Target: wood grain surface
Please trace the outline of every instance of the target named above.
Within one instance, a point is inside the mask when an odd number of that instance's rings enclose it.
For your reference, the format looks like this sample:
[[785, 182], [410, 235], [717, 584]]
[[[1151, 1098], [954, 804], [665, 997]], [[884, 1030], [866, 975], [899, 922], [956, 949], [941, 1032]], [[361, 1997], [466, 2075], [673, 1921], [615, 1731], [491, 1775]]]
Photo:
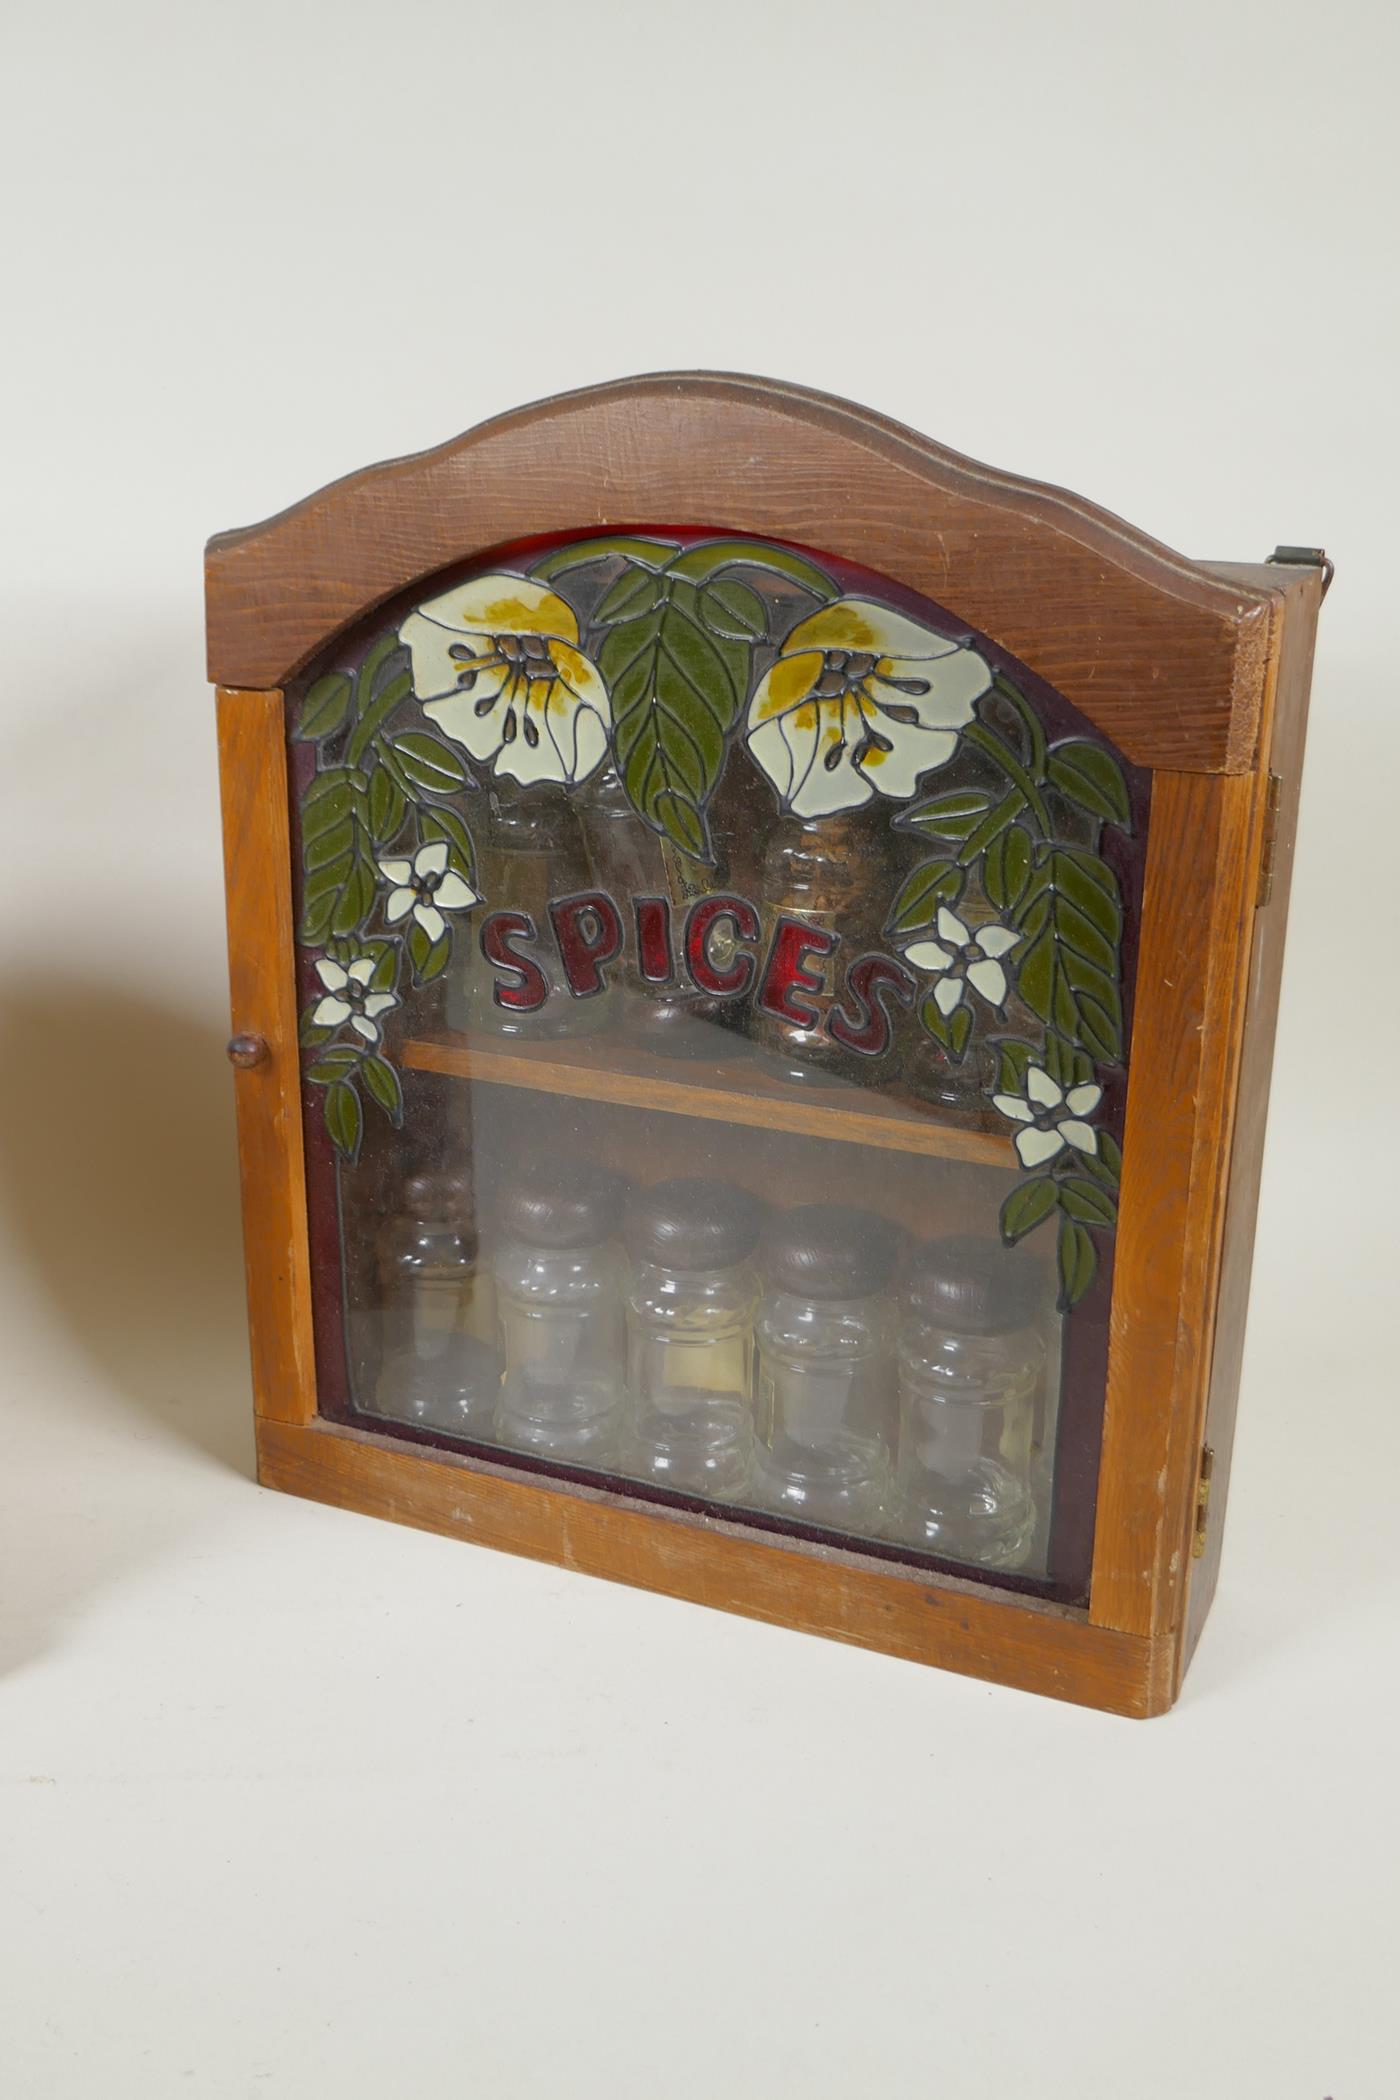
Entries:
[[1245, 1341], [1253, 1250], [1259, 1208], [1266, 1127], [1298, 813], [1315, 637], [1322, 592], [1321, 572], [1312, 568], [1273, 572], [1287, 585], [1266, 768], [1280, 783], [1269, 897], [1254, 913], [1244, 1029], [1234, 1087], [1237, 1104], [1227, 1186], [1207, 1408], [1199, 1439], [1212, 1447], [1214, 1462], [1204, 1556], [1188, 1563], [1189, 1593], [1181, 1628], [1178, 1682], [1195, 1650], [1218, 1580]]
[[775, 1543], [732, 1525], [573, 1485], [550, 1482], [444, 1452], [409, 1449], [366, 1431], [321, 1422], [297, 1426], [263, 1420], [258, 1425], [259, 1476], [263, 1484], [317, 1500], [926, 1664], [1139, 1718], [1162, 1711], [1170, 1697], [1171, 1645], [1092, 1627], [1079, 1612], [1033, 1600], [999, 1597], [978, 1587], [800, 1543]]
[[433, 571], [521, 537], [574, 530], [692, 524], [783, 538], [865, 564], [946, 606], [1048, 679], [1134, 762], [1179, 770], [1240, 771], [1254, 764], [1266, 671], [1269, 594], [1179, 556], [1082, 499], [975, 464], [869, 411], [799, 388], [731, 375], [698, 373], [644, 376], [548, 400], [495, 419], [432, 451], [351, 474], [266, 523], [215, 537], [206, 554], [210, 678], [244, 686], [281, 686], [338, 630]]
[[269, 1052], [259, 1063], [234, 1072], [255, 1409], [288, 1423], [308, 1422], [317, 1410], [301, 1115], [297, 1004], [293, 968], [293, 933], [284, 715], [281, 692], [221, 690], [217, 698], [231, 1000], [232, 1031], [264, 1038]]
[[767, 1075], [750, 1060], [735, 1060], [729, 1067], [690, 1067], [673, 1060], [667, 1068], [630, 1054], [605, 1037], [531, 1046], [478, 1037], [445, 1034], [408, 1040], [402, 1052], [406, 1067], [493, 1084], [761, 1129], [778, 1130], [928, 1157], [951, 1159], [1014, 1170], [1017, 1159], [1007, 1136], [939, 1121], [931, 1109], [858, 1086], [802, 1089]]

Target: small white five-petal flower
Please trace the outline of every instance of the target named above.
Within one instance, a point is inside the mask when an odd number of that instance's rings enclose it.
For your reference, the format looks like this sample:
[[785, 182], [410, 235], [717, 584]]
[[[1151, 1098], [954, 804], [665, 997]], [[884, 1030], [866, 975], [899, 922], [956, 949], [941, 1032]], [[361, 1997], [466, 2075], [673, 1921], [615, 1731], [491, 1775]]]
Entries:
[[369, 1043], [378, 1043], [382, 1025], [378, 1017], [399, 1003], [396, 995], [386, 991], [370, 991], [368, 987], [376, 965], [373, 957], [363, 956], [344, 967], [328, 958], [318, 959], [315, 969], [326, 994], [312, 1011], [311, 1019], [317, 1026], [336, 1027], [347, 1021]]
[[1097, 1133], [1084, 1119], [1095, 1111], [1102, 1098], [1102, 1087], [1092, 1083], [1078, 1085], [1065, 1092], [1040, 1065], [1031, 1064], [1026, 1072], [1025, 1095], [994, 1094], [993, 1103], [1005, 1117], [1021, 1125], [1013, 1139], [1022, 1165], [1028, 1168], [1046, 1164], [1068, 1145], [1089, 1156], [1097, 1155]]
[[394, 925], [411, 912], [416, 922], [433, 942], [440, 940], [446, 928], [442, 912], [463, 910], [481, 901], [478, 895], [459, 874], [448, 867], [449, 849], [446, 841], [435, 841], [420, 847], [412, 859], [392, 858], [378, 862], [381, 874], [391, 889], [385, 905], [385, 921]]
[[933, 995], [938, 1010], [947, 1018], [962, 1001], [965, 979], [991, 1006], [1002, 1008], [1007, 996], [1007, 979], [1001, 960], [1017, 943], [1018, 933], [992, 922], [971, 929], [945, 905], [938, 910], [936, 925], [938, 938], [919, 940], [905, 949], [906, 959], [916, 968], [938, 976]]

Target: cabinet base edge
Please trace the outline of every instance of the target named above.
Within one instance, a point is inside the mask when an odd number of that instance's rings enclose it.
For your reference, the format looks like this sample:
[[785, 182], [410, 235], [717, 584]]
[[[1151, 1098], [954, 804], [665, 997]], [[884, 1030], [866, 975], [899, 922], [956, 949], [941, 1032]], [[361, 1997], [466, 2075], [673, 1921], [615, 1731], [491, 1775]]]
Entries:
[[404, 1448], [373, 1434], [321, 1420], [295, 1425], [262, 1417], [256, 1423], [259, 1482], [266, 1487], [887, 1654], [1125, 1716], [1146, 1719], [1173, 1703], [1173, 1643], [1168, 1636], [1152, 1640], [1092, 1624], [1086, 1613], [936, 1581], [925, 1574], [747, 1536], [688, 1513], [620, 1503], [608, 1496], [501, 1470], [486, 1470], [452, 1454]]

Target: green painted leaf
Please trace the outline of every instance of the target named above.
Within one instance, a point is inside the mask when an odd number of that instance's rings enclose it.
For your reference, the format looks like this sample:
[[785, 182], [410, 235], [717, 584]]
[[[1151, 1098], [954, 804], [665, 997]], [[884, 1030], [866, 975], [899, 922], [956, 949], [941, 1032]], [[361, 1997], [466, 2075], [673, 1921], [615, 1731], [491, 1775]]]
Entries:
[[904, 937], [918, 933], [933, 926], [939, 905], [954, 905], [961, 896], [965, 881], [963, 873], [953, 861], [933, 860], [923, 863], [909, 874], [897, 895], [886, 924], [886, 931], [893, 936]]
[[960, 1064], [965, 1058], [973, 1028], [973, 1015], [969, 1004], [965, 1000], [947, 1016], [942, 1015], [931, 995], [922, 1002], [919, 1011], [919, 1018], [927, 1033], [946, 1048], [952, 1061]]
[[1099, 1131], [1099, 1159], [1113, 1177], [1116, 1185], [1121, 1179], [1122, 1156], [1120, 1148], [1111, 1134], [1105, 1131]]
[[1000, 1211], [1000, 1231], [1005, 1244], [1014, 1244], [1036, 1227], [1058, 1207], [1058, 1192], [1056, 1183], [1048, 1177], [1040, 1177], [1019, 1185], [1005, 1200]]
[[1055, 888], [1095, 925], [1103, 936], [1116, 946], [1121, 934], [1122, 916], [1117, 883], [1112, 871], [1097, 856], [1078, 849], [1059, 847], [1052, 856], [1052, 878]]
[[1073, 1086], [1093, 1080], [1093, 1062], [1087, 1054], [1051, 1031], [1047, 1034], [1042, 1053], [1041, 1061], [1050, 1078], [1067, 1091]]
[[380, 636], [363, 663], [356, 684], [358, 720], [346, 747], [346, 758], [352, 764], [359, 764], [372, 744], [412, 692], [411, 674], [408, 668], [408, 653], [398, 644], [397, 635], [391, 630]]
[[1026, 1075], [1033, 1053], [1030, 1045], [1016, 1039], [999, 1039], [996, 1045], [998, 1057], [998, 1092], [1010, 1094], [1024, 1094]]
[[386, 845], [396, 837], [403, 824], [407, 809], [407, 799], [387, 768], [379, 765], [371, 776], [368, 803], [368, 818], [370, 831], [377, 845]]
[[467, 774], [465, 764], [455, 751], [441, 739], [423, 731], [407, 731], [388, 739], [394, 753], [411, 783], [420, 792], [446, 794], [459, 790], [466, 784]]
[[402, 1122], [404, 1106], [401, 1085], [396, 1071], [385, 1059], [377, 1055], [370, 1055], [364, 1059], [362, 1067], [363, 1082], [367, 1090], [397, 1128]]
[[664, 595], [664, 586], [655, 570], [629, 562], [620, 575], [603, 595], [592, 617], [594, 625], [609, 625], [618, 621], [644, 616], [653, 610]]
[[298, 940], [304, 945], [312, 947], [321, 946], [328, 938], [335, 909], [340, 893], [339, 888], [335, 887], [305, 906], [298, 930]]
[[372, 991], [396, 991], [399, 971], [400, 951], [397, 941], [386, 941], [378, 952], [369, 986]]
[[1057, 1260], [1060, 1285], [1058, 1303], [1060, 1311], [1068, 1311], [1080, 1301], [1092, 1283], [1096, 1271], [1097, 1259], [1093, 1243], [1084, 1227], [1066, 1216], [1061, 1217], [1057, 1247]]
[[347, 716], [353, 689], [352, 679], [342, 671], [324, 675], [313, 683], [302, 701], [293, 735], [296, 741], [319, 741], [333, 734], [341, 728]]
[[449, 847], [449, 866], [470, 884], [475, 882], [475, 866], [473, 842], [465, 824], [456, 811], [445, 805], [421, 809], [418, 814], [418, 833], [421, 844], [444, 839]]
[[1033, 943], [1021, 959], [1017, 976], [1017, 987], [1024, 1002], [1038, 1018], [1049, 1023], [1053, 1016], [1056, 979], [1056, 951], [1053, 933], [1047, 928]]
[[709, 633], [699, 616], [697, 591], [691, 583], [670, 582], [665, 599], [645, 615], [612, 626], [597, 659], [612, 700], [618, 768], [629, 800], [652, 828], [670, 837], [688, 856], [709, 864], [713, 857], [704, 808], [723, 768], [727, 738], [747, 695], [751, 650], [748, 644]]
[[1110, 752], [1099, 745], [1088, 741], [1075, 740], [1058, 745], [1050, 754], [1046, 766], [1047, 779], [1079, 807], [1124, 829], [1129, 829], [1131, 813], [1128, 794], [1122, 771]]
[[792, 550], [763, 542], [735, 540], [702, 544], [686, 551], [670, 564], [669, 574], [702, 583], [722, 570], [740, 566], [768, 570], [800, 583], [815, 595], [828, 600], [840, 595], [829, 577], [813, 563]]
[[362, 1133], [362, 1111], [358, 1095], [353, 1086], [342, 1080], [329, 1085], [325, 1096], [324, 1113], [326, 1129], [334, 1145], [347, 1162], [353, 1163], [358, 1156]]
[[530, 575], [541, 581], [549, 581], [572, 570], [618, 554], [637, 564], [662, 568], [677, 551], [676, 543], [623, 536], [605, 536], [574, 543], [546, 554], [531, 568]]
[[1030, 880], [1033, 856], [1032, 838], [1023, 826], [1013, 823], [987, 846], [982, 863], [981, 880], [989, 901], [1001, 912], [1014, 912], [1024, 895]]
[[328, 1086], [346, 1078], [360, 1061], [358, 1052], [348, 1046], [332, 1046], [307, 1068], [305, 1076], [311, 1083]]
[[1119, 986], [1119, 951], [1122, 917], [1115, 877], [1097, 856], [1057, 846], [1046, 853], [1016, 914], [1023, 940], [1015, 958], [1019, 994], [1036, 1017], [1102, 1062], [1117, 1062], [1122, 1051], [1122, 1013]]
[[984, 791], [972, 789], [951, 789], [903, 813], [897, 821], [900, 828], [910, 830], [936, 841], [965, 840], [976, 830], [991, 806], [994, 797]]
[[434, 943], [422, 927], [415, 922], [410, 928], [408, 943], [415, 984], [424, 984], [441, 975], [450, 958], [452, 945], [451, 926], [447, 925], [440, 939]]
[[387, 737], [381, 736], [375, 740], [374, 748], [381, 769], [385, 771], [404, 796], [407, 803], [413, 801], [417, 795], [414, 786], [402, 764], [395, 754]]
[[298, 1035], [299, 1043], [303, 1048], [315, 1048], [329, 1040], [334, 1032], [333, 1028], [315, 1023], [312, 1018], [315, 1007], [319, 1002], [319, 998], [304, 1010], [300, 1018]]
[[332, 912], [330, 929], [337, 935], [349, 935], [357, 930], [370, 913], [375, 901], [377, 883], [373, 863], [361, 857], [355, 861]]
[[766, 637], [768, 623], [766, 606], [756, 591], [734, 577], [721, 576], [701, 588], [698, 601], [701, 617], [710, 633], [718, 637], [752, 644]]
[[300, 813], [302, 837], [305, 844], [353, 817], [359, 795], [366, 783], [362, 774], [349, 768], [330, 768], [317, 774], [303, 793]]
[[355, 826], [353, 818], [347, 815], [343, 820], [307, 838], [304, 851], [304, 865], [309, 875], [343, 861], [347, 862], [355, 847]]
[[1093, 1181], [1081, 1176], [1067, 1176], [1058, 1183], [1060, 1205], [1068, 1216], [1087, 1225], [1103, 1227], [1115, 1225], [1117, 1215], [1116, 1206], [1110, 1196]]

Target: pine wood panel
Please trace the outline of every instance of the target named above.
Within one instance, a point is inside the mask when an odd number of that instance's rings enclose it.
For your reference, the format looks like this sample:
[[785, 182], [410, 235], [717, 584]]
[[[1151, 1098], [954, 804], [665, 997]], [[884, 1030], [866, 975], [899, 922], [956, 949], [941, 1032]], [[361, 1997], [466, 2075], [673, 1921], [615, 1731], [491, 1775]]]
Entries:
[[232, 1032], [264, 1038], [269, 1052], [260, 1063], [234, 1071], [254, 1396], [257, 1413], [289, 1423], [308, 1422], [316, 1413], [316, 1387], [300, 1101], [298, 1019], [293, 967], [293, 934], [284, 711], [281, 692], [220, 690], [217, 700], [229, 956]]
[[813, 1136], [920, 1156], [951, 1159], [1013, 1170], [1017, 1162], [1010, 1141], [996, 1133], [944, 1125], [928, 1110], [856, 1088], [803, 1090], [767, 1076], [753, 1061], [737, 1060], [729, 1069], [689, 1069], [675, 1062], [666, 1070], [633, 1057], [606, 1037], [526, 1047], [481, 1038], [447, 1035], [409, 1040], [402, 1048], [403, 1063], [408, 1067], [477, 1081], [743, 1126]]
[[432, 571], [516, 538], [584, 529], [700, 524], [797, 541], [875, 568], [949, 608], [1006, 647], [1074, 702], [1134, 762], [1176, 770], [1241, 771], [1255, 763], [1266, 668], [1270, 594], [1186, 560], [1082, 499], [975, 464], [867, 410], [792, 386], [722, 374], [664, 374], [628, 380], [543, 402], [491, 421], [438, 449], [351, 475], [267, 522], [211, 540], [206, 565], [210, 677], [233, 685], [281, 685], [337, 630]]
[[1322, 593], [1319, 570], [1289, 571], [1267, 769], [1277, 774], [1281, 787], [1276, 823], [1272, 882], [1267, 903], [1255, 912], [1245, 1027], [1236, 1087], [1238, 1106], [1230, 1158], [1217, 1312], [1203, 1440], [1212, 1447], [1214, 1462], [1204, 1557], [1188, 1561], [1189, 1593], [1181, 1631], [1178, 1682], [1197, 1643], [1215, 1590], [1220, 1563], [1246, 1327], [1297, 820], [1316, 628]]
[[1162, 1711], [1170, 1698], [1171, 1645], [1090, 1626], [1082, 1613], [1029, 1600], [997, 1598], [974, 1587], [799, 1543], [778, 1546], [739, 1528], [563, 1483], [546, 1485], [509, 1469], [400, 1445], [366, 1432], [320, 1422], [303, 1428], [264, 1420], [258, 1424], [259, 1477], [265, 1485], [317, 1500], [870, 1649], [1138, 1718]]
[[1094, 1622], [1144, 1634], [1162, 1634], [1179, 1621], [1214, 1314], [1228, 1149], [1241, 1035], [1248, 924], [1257, 877], [1263, 786], [1260, 776], [1157, 775], [1154, 781], [1127, 1116], [1091, 1601]]

